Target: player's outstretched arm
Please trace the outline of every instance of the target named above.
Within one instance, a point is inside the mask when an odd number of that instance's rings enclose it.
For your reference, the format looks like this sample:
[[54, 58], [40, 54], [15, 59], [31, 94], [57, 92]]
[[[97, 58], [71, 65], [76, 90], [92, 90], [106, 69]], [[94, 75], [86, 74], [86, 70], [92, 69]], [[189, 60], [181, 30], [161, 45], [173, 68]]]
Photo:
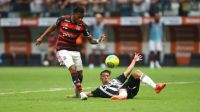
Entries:
[[35, 44], [36, 46], [41, 44], [41, 43], [45, 37], [46, 36], [52, 32], [57, 28], [55, 27], [57, 26], [53, 25], [49, 27], [48, 28], [36, 41]]
[[89, 38], [87, 38], [90, 43], [93, 44], [98, 44], [103, 41], [107, 38], [105, 34], [102, 35], [98, 38], [100, 39], [94, 39], [91, 35], [87, 37]]
[[124, 73], [125, 77], [128, 77], [131, 72], [132, 71], [134, 67], [136, 62], [139, 61], [143, 60], [142, 59], [142, 57], [139, 53], [135, 53], [135, 55], [131, 63], [128, 67]]

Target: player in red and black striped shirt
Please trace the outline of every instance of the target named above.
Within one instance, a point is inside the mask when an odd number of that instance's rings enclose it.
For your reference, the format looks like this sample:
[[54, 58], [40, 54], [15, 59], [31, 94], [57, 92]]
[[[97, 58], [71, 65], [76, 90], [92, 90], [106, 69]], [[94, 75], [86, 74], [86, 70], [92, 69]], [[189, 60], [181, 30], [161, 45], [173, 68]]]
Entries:
[[60, 63], [60, 64], [64, 64], [69, 70], [71, 74], [73, 82], [76, 88], [80, 94], [80, 96], [82, 100], [86, 100], [87, 99], [87, 95], [82, 91], [82, 87], [81, 84], [83, 77], [82, 73], [83, 67], [81, 58], [80, 53], [78, 50], [78, 47], [76, 43], [76, 39], [81, 35], [82, 35], [92, 44], [97, 44], [105, 40], [106, 36], [103, 34], [98, 38], [100, 39], [93, 39], [93, 38], [88, 29], [88, 27], [82, 20], [84, 16], [84, 8], [79, 6], [78, 6], [73, 10], [73, 14], [72, 14], [68, 16], [63, 16], [58, 18], [56, 23], [48, 28], [36, 41], [36, 45], [40, 45], [40, 44], [45, 37], [47, 35], [52, 32], [56, 29], [58, 29], [57, 41], [56, 43], [57, 57]]

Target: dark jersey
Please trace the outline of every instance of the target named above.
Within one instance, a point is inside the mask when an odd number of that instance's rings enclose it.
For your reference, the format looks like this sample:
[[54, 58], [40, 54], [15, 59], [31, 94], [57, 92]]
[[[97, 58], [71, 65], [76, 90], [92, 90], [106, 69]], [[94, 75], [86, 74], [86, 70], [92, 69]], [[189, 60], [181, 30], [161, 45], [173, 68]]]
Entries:
[[95, 89], [97, 90], [92, 91], [93, 96], [96, 97], [110, 98], [111, 97], [114, 95], [118, 95], [119, 93], [119, 89], [123, 86], [126, 79], [127, 78], [123, 75], [125, 74], [123, 74], [119, 76], [110, 81], [109, 84], [104, 85], [100, 86], [97, 88]]
[[59, 50], [63, 50], [63, 49], [71, 51], [78, 51], [78, 47], [76, 43], [76, 40], [82, 33], [84, 37], [86, 37], [90, 35], [88, 28], [88, 26], [82, 21], [79, 23], [78, 24], [74, 22], [71, 20], [71, 16], [63, 16], [58, 18], [56, 23], [55, 25], [57, 26], [58, 30], [58, 37], [56, 45], [56, 49]]

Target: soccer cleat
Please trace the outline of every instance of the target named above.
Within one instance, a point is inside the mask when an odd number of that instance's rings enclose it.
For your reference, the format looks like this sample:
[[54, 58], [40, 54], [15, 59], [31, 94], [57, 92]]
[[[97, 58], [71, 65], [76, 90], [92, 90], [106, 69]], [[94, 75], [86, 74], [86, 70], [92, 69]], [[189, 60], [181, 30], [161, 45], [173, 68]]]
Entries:
[[80, 95], [81, 100], [87, 100], [88, 96], [83, 92], [81, 92]]
[[127, 97], [116, 95], [114, 95], [110, 98], [113, 100], [127, 100]]
[[155, 92], [158, 94], [162, 91], [161, 90], [165, 88], [166, 84], [164, 83], [158, 83], [160, 84], [156, 84]]

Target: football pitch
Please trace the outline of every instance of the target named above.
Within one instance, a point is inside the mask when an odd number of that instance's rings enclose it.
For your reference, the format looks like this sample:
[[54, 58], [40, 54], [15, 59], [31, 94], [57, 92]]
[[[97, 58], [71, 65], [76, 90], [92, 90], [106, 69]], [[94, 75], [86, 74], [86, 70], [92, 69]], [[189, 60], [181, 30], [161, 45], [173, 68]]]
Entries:
[[[113, 101], [109, 99], [101, 98], [90, 98], [86, 101], [82, 101], [78, 98], [65, 98], [66, 95], [73, 95], [74, 91], [72, 85], [71, 77], [68, 71], [63, 67], [0, 67], [0, 112], [200, 112], [200, 68], [184, 67], [165, 68], [152, 70], [148, 68], [142, 67], [141, 68], [137, 67], [134, 70], [140, 69], [145, 73], [149, 75], [155, 82], [167, 82], [167, 87], [159, 94], [155, 94], [154, 90], [148, 86], [143, 84], [140, 86], [140, 90], [137, 96], [133, 99], [126, 100], [120, 101]], [[84, 91], [89, 91], [94, 89], [101, 83], [99, 79], [99, 73], [102, 69], [101, 68], [89, 69], [86, 66], [84, 69], [84, 79], [83, 83]], [[122, 73], [126, 69], [122, 67], [111, 69], [112, 73], [112, 78]]]

